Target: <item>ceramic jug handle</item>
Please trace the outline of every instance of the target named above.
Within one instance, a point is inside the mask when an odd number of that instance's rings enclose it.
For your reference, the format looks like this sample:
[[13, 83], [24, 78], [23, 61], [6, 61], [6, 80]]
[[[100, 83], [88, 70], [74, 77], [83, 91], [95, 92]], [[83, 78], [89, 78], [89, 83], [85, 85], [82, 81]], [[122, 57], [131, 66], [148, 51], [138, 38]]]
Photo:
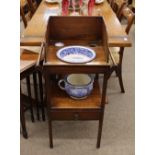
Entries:
[[64, 82], [64, 83], [66, 82], [62, 79], [58, 81], [58, 87], [59, 85], [60, 89], [65, 90], [65, 87], [61, 86], [61, 83]]

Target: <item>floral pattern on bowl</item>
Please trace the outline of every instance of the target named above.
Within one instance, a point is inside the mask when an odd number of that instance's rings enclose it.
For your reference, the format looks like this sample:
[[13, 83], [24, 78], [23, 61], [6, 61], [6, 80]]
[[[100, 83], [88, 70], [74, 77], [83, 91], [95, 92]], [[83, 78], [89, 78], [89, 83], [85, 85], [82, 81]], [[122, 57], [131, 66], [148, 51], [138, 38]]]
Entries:
[[85, 63], [93, 60], [96, 56], [96, 55], [95, 51], [89, 48], [82, 46], [69, 46], [65, 47], [61, 49], [57, 52], [57, 56], [60, 60], [70, 63]]
[[[67, 94], [71, 97], [75, 99], [84, 99], [88, 97], [92, 91], [93, 89], [94, 78], [90, 75], [84, 74], [71, 74], [67, 76], [63, 79], [59, 80], [58, 85], [61, 88], [59, 89], [65, 90]], [[81, 80], [82, 78], [84, 79], [84, 78], [87, 79], [85, 84], [77, 84], [75, 85], [74, 83], [70, 82], [73, 81], [75, 80], [74, 79], [77, 79], [74, 81], [79, 81], [77, 82], [81, 83], [79, 82], [84, 80]], [[64, 83], [64, 86], [61, 86], [61, 83]], [[69, 82], [69, 79], [73, 79], [70, 81]]]

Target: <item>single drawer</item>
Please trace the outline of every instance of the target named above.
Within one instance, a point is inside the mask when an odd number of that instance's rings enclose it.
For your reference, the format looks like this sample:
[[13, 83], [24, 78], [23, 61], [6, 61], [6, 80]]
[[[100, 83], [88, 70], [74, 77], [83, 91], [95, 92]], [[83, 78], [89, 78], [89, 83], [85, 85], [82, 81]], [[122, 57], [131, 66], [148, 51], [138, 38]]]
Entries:
[[53, 111], [55, 112], [51, 112], [51, 116], [52, 120], [98, 120], [100, 115], [100, 112], [67, 112], [69, 111], [64, 112], [58, 111]]

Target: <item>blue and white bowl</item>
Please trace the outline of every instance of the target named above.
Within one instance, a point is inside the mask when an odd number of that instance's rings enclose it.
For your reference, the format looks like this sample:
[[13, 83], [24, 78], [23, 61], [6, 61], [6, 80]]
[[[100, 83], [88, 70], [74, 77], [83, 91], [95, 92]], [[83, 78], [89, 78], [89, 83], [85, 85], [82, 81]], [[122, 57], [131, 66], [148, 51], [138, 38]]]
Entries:
[[57, 52], [57, 56], [60, 60], [70, 63], [84, 63], [88, 62], [92, 60], [96, 57], [96, 55], [95, 51], [89, 48], [82, 46], [69, 46], [62, 48]]
[[[71, 74], [65, 77], [65, 78], [60, 80], [58, 83], [59, 87], [63, 90], [65, 90], [69, 96], [75, 99], [83, 99], [85, 98], [92, 92], [93, 88], [93, 84], [94, 80], [92, 76], [87, 74]], [[65, 83], [64, 87], [60, 84], [62, 84], [63, 81]]]

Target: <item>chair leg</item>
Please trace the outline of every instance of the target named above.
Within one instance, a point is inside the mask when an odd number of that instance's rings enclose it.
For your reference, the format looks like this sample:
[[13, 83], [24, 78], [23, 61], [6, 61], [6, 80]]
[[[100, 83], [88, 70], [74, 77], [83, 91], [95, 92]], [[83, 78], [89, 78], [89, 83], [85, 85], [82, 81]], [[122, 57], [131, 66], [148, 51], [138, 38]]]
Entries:
[[20, 89], [20, 119], [22, 130], [23, 137], [27, 139], [28, 137], [27, 131], [26, 128], [25, 118], [24, 113], [24, 109], [22, 101], [21, 88]]
[[25, 111], [21, 110], [20, 115], [20, 119], [22, 130], [23, 137], [27, 139], [28, 138], [28, 134], [27, 133], [25, 119], [24, 112]]
[[53, 148], [53, 142], [52, 129], [52, 122], [49, 118], [48, 122], [49, 124], [49, 136], [50, 148]]
[[118, 77], [121, 90], [122, 93], [125, 93], [125, 91], [123, 83], [122, 75], [122, 71], [121, 67], [116, 68], [119, 69], [117, 71], [118, 75], [117, 73]]
[[118, 78], [121, 90], [122, 93], [125, 93], [124, 85], [123, 85], [122, 72], [121, 67], [116, 67], [118, 68], [112, 68], [111, 71], [109, 78], [114, 70], [116, 74], [116, 75]]
[[35, 72], [34, 71], [33, 76], [34, 90], [35, 97], [36, 103], [36, 109], [37, 115], [37, 119], [40, 120], [39, 109], [39, 102], [38, 97], [37, 84], [37, 76], [36, 78], [37, 73]]
[[31, 97], [32, 99], [31, 91], [30, 82], [30, 78], [28, 75], [26, 78], [27, 88], [29, 99], [30, 106], [30, 110], [31, 118], [32, 122], [34, 122], [34, 118], [33, 107]]
[[45, 116], [44, 105], [43, 92], [43, 87], [42, 76], [41, 72], [38, 72], [39, 82], [39, 86], [40, 94], [41, 104], [42, 116], [42, 120], [45, 121]]

